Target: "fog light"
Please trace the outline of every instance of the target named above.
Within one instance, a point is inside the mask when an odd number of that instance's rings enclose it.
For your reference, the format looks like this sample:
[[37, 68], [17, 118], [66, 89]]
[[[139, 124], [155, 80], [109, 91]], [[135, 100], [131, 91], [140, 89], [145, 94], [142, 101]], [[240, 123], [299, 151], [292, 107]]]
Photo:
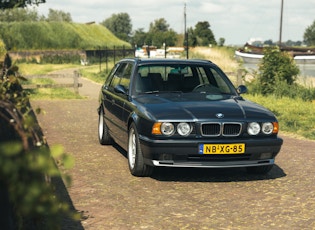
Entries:
[[260, 159], [268, 159], [272, 158], [272, 153], [263, 153], [260, 155]]

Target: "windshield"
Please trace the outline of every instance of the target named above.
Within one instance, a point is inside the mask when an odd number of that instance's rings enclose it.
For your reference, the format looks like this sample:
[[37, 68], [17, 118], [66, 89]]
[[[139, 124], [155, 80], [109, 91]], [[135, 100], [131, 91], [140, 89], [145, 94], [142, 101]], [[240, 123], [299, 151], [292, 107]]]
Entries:
[[135, 90], [137, 94], [150, 93], [176, 92], [187, 93], [200, 93], [226, 95], [237, 95], [233, 85], [217, 66], [209, 65], [200, 65], [192, 64], [182, 65], [184, 64], [176, 65], [144, 65], [138, 67], [137, 75], [135, 85]]

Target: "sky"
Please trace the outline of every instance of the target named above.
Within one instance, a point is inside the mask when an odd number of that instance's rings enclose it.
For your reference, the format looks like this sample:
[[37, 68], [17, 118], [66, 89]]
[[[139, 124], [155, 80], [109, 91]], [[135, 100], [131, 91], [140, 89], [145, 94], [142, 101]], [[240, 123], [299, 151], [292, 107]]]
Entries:
[[[150, 23], [157, 19], [164, 18], [172, 29], [179, 33], [184, 33], [185, 24], [184, 15], [184, 7], [186, 4], [186, 23], [187, 27], [194, 27], [199, 22], [208, 21], [211, 29], [217, 41], [221, 38], [225, 38], [225, 45], [240, 45], [244, 44], [252, 38], [264, 41], [270, 39], [275, 42], [279, 41], [281, 0], [206, 0], [147, 0], [143, 1], [135, 0], [66, 0], [46, 0], [46, 3], [40, 5], [36, 8], [41, 15], [47, 16], [49, 9], [60, 10], [71, 14], [73, 22], [81, 23], [92, 22], [99, 23], [112, 16], [111, 14], [126, 13], [130, 16], [133, 30], [143, 28], [147, 33]], [[283, 14], [282, 41], [292, 40], [293, 41], [303, 41], [303, 36], [306, 28], [312, 25], [315, 20], [315, 0], [283, 0]]]

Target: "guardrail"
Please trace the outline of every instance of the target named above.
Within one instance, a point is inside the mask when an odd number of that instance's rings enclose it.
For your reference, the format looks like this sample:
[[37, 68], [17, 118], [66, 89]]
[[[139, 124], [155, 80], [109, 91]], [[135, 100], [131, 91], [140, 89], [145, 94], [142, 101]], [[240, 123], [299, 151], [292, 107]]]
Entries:
[[68, 74], [54, 74], [36, 75], [32, 75], [24, 76], [25, 78], [30, 79], [36, 78], [40, 78], [45, 79], [43, 78], [49, 79], [53, 78], [56, 79], [73, 78], [73, 83], [64, 83], [44, 84], [26, 84], [22, 85], [23, 89], [29, 89], [48, 88], [73, 88], [75, 93], [78, 94], [79, 92], [79, 87], [82, 87], [82, 83], [79, 83], [79, 79], [80, 75], [78, 71], [74, 71], [73, 75], [72, 76]]

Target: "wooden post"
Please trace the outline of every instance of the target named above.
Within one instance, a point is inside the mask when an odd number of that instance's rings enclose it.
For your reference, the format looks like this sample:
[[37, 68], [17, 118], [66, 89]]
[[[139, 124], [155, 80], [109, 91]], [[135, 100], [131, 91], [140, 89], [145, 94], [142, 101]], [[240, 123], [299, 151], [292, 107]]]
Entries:
[[237, 79], [237, 86], [242, 85], [243, 84], [243, 80], [242, 77], [244, 73], [244, 69], [238, 69], [237, 72], [237, 77], [236, 75]]
[[73, 77], [74, 75], [74, 86], [73, 84], [74, 88], [74, 92], [77, 94], [79, 94], [79, 79], [80, 75], [78, 71], [75, 70], [74, 73]]

